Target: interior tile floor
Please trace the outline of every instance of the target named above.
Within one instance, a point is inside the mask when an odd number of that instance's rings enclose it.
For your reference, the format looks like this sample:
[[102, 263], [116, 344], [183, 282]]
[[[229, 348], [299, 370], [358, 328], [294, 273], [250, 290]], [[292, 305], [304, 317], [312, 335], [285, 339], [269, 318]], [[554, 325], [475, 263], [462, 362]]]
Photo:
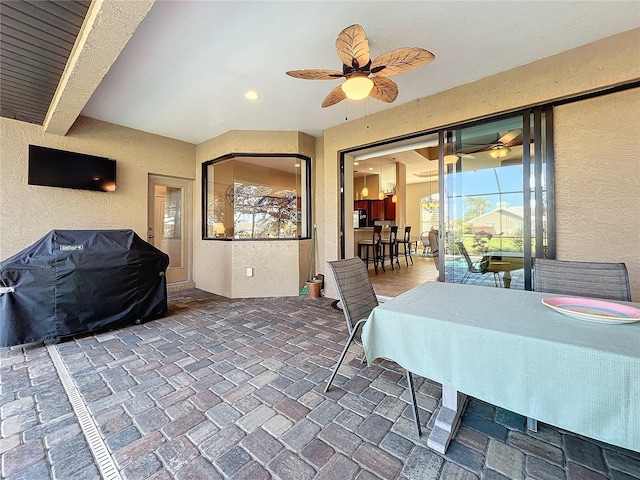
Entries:
[[543, 424], [537, 433], [526, 432], [524, 417], [472, 398], [446, 455], [437, 454], [425, 447], [433, 410], [437, 408], [441, 385], [416, 377], [424, 436], [416, 437], [402, 368], [389, 361], [376, 361], [370, 366], [361, 362], [362, 350], [353, 346], [330, 392], [323, 393], [324, 385], [347, 337], [343, 314], [333, 308], [331, 299], [300, 297], [231, 300], [193, 289], [169, 294], [170, 311], [161, 319], [112, 331], [70, 339], [55, 345], [0, 349], [0, 449], [1, 477], [9, 479], [98, 479], [113, 479], [271, 479], [420, 479], [596, 479], [627, 480], [640, 477], [640, 453], [620, 449]]
[[[438, 271], [435, 266], [433, 258], [419, 254], [412, 255], [413, 263], [409, 259], [408, 261], [401, 255], [398, 264], [396, 262], [391, 270], [388, 259], [385, 263], [385, 271], [378, 267], [377, 272], [370, 262], [368, 272], [377, 296], [395, 297], [406, 291], [427, 281], [438, 281]], [[481, 285], [495, 288], [496, 283], [492, 272], [484, 275], [471, 274], [465, 282], [471, 285]], [[468, 269], [458, 264], [454, 266], [452, 262], [463, 262], [462, 257], [452, 256], [451, 261], [445, 268], [449, 269], [448, 276], [461, 280]], [[524, 270], [516, 270], [510, 273], [512, 278], [510, 284], [511, 288], [524, 289]], [[499, 273], [501, 278], [504, 273]]]
[[401, 255], [399, 259], [399, 268], [396, 263], [392, 270], [388, 261], [385, 262], [385, 271], [378, 267], [377, 274], [371, 263], [369, 266], [369, 276], [372, 282], [376, 294], [389, 297], [395, 297], [408, 290], [427, 281], [437, 281], [438, 277], [438, 273], [433, 258], [412, 254], [413, 263], [405, 260], [404, 256]]

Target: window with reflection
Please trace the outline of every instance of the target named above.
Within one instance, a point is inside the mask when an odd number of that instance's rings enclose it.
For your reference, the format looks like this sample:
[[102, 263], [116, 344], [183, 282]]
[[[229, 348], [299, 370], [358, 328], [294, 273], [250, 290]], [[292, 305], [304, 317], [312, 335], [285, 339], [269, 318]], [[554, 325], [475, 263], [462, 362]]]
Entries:
[[521, 115], [445, 132], [445, 160], [443, 217], [444, 265], [442, 274], [447, 282], [464, 283], [522, 289], [531, 289], [531, 272], [536, 256], [547, 255], [547, 162], [546, 141], [547, 131], [544, 111], [533, 114], [527, 113]]
[[203, 238], [228, 240], [233, 239], [291, 239], [308, 238], [310, 234], [310, 158], [296, 155], [249, 155], [233, 154], [203, 163]]

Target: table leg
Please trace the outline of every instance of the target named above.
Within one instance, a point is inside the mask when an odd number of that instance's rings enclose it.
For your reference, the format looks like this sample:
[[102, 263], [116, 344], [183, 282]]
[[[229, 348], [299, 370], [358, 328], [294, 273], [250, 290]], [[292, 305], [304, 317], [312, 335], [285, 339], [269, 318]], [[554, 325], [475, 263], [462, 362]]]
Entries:
[[460, 418], [467, 401], [467, 396], [459, 392], [452, 387], [443, 384], [442, 391], [442, 403], [438, 411], [433, 429], [427, 441], [428, 446], [439, 453], [445, 454], [446, 450], [458, 427]]
[[510, 288], [511, 280], [512, 279], [510, 271], [505, 271], [503, 275], [503, 280], [504, 288]]

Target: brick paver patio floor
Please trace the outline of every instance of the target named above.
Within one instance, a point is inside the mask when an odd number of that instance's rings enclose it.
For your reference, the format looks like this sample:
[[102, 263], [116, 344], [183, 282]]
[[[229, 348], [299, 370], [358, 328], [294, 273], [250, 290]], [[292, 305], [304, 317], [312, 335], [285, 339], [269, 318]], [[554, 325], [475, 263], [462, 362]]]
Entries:
[[116, 471], [112, 478], [137, 479], [356, 479], [599, 479], [626, 480], [640, 477], [640, 453], [627, 451], [541, 424], [537, 434], [527, 433], [523, 417], [472, 398], [459, 430], [444, 457], [425, 447], [430, 419], [441, 390], [438, 384], [416, 377], [424, 434], [419, 440], [415, 434], [403, 369], [390, 362], [361, 363], [362, 350], [354, 346], [329, 394], [323, 393], [324, 385], [347, 337], [343, 315], [331, 307], [331, 299], [283, 298], [231, 300], [196, 290], [170, 293], [170, 311], [164, 318], [117, 330], [67, 340], [54, 346], [0, 349], [1, 478], [18, 479], [100, 479], [99, 468], [80, 422], [53, 361], [58, 354], [90, 415]]

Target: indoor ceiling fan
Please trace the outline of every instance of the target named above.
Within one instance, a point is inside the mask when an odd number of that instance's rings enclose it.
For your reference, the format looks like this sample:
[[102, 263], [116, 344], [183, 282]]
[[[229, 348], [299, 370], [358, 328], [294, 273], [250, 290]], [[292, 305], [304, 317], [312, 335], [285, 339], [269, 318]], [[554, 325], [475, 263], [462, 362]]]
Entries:
[[322, 108], [334, 105], [347, 98], [358, 100], [369, 96], [390, 104], [398, 97], [398, 85], [387, 77], [422, 66], [434, 60], [435, 56], [430, 52], [422, 48], [412, 47], [399, 48], [381, 55], [371, 61], [368, 40], [362, 25], [354, 24], [344, 29], [338, 36], [336, 43], [337, 55], [343, 63], [342, 71], [319, 69], [296, 70], [285, 72], [291, 76], [297, 78], [313, 80], [332, 80], [344, 77], [345, 81], [330, 92], [322, 103]]

